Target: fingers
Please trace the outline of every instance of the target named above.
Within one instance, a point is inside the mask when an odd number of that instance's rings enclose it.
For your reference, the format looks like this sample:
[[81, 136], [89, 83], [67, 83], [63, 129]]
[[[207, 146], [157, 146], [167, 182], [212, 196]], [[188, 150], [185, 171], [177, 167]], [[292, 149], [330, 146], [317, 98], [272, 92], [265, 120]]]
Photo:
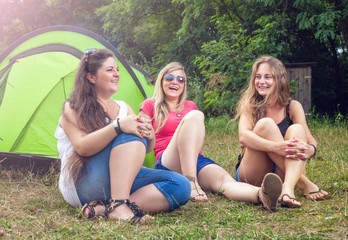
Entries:
[[141, 123], [137, 126], [137, 130], [144, 139], [144, 137], [152, 139], [151, 135], [152, 135], [153, 132], [152, 125], [151, 125], [147, 123]]
[[286, 154], [285, 158], [295, 160], [306, 160], [308, 158], [305, 152], [303, 151], [305, 150], [302, 150], [294, 148], [289, 149], [289, 148], [284, 150]]
[[120, 119], [120, 126], [122, 131], [126, 133], [133, 134], [141, 138], [146, 138], [150, 140], [153, 139], [154, 135], [154, 131], [153, 129], [151, 120], [149, 120], [145, 118], [140, 116], [132, 115], [133, 116], [129, 116]]

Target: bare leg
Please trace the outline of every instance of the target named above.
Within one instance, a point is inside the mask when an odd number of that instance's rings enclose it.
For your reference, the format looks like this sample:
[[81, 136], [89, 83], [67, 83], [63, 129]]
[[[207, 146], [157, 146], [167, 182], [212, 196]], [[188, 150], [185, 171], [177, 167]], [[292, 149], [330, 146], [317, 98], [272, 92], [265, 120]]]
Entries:
[[254, 203], [257, 203], [258, 192], [260, 188], [246, 183], [236, 182], [234, 178], [224, 169], [220, 166], [215, 164], [209, 164], [203, 168], [200, 172], [198, 176], [198, 180], [202, 188], [210, 191], [216, 193], [220, 193], [230, 200], [242, 201]]
[[276, 212], [278, 199], [281, 193], [282, 187], [282, 182], [280, 178], [275, 174], [271, 173], [267, 174], [263, 179], [262, 188], [251, 185], [246, 183], [236, 182], [228, 172], [218, 165], [211, 164], [206, 166], [200, 171], [199, 176], [199, 181], [201, 185], [204, 189], [208, 189], [213, 192], [217, 192], [222, 194], [230, 200], [243, 201], [250, 202], [256, 204], [261, 204], [267, 211]]
[[[204, 115], [201, 111], [193, 110], [186, 115], [182, 120], [176, 130], [168, 146], [164, 152], [162, 156], [162, 164], [166, 167], [171, 170], [182, 174], [186, 176], [196, 177], [197, 173], [196, 174], [197, 158], [199, 153], [202, 147], [204, 141], [205, 131], [204, 119]], [[199, 201], [204, 201], [209, 199], [207, 197], [200, 187], [197, 180], [195, 178], [195, 182], [191, 182], [192, 186], [192, 192], [191, 196], [197, 195], [197, 191], [193, 189], [197, 186], [197, 190], [202, 194], [195, 197], [194, 196], [194, 200]]]
[[[121, 200], [124, 199], [129, 199], [131, 187], [137, 174], [142, 166], [145, 155], [145, 148], [143, 143], [138, 141], [128, 142], [117, 146], [112, 149], [110, 156], [110, 175], [111, 197], [113, 199]], [[115, 210], [109, 213], [109, 218], [114, 219], [123, 220], [127, 220], [134, 216], [134, 214], [130, 208], [125, 204], [124, 204], [114, 209]], [[139, 222], [145, 222], [150, 216], [146, 216]]]
[[[247, 149], [244, 156], [239, 170], [240, 178], [245, 181], [255, 185], [260, 186], [262, 178], [267, 172], [272, 172], [273, 162], [275, 163], [284, 174], [284, 182], [282, 194], [287, 194], [291, 197], [295, 197], [294, 190], [295, 186], [301, 177], [306, 177], [303, 175], [306, 162], [287, 159], [285, 157], [272, 153], [266, 153], [249, 149]], [[264, 118], [259, 121], [254, 128], [254, 132], [260, 136], [273, 141], [284, 141], [278, 127], [271, 118]], [[306, 139], [305, 132], [302, 126], [297, 124], [291, 126], [294, 132], [298, 133], [296, 137], [301, 140]], [[285, 195], [283, 200], [289, 202], [289, 201], [297, 205], [300, 203], [295, 200], [291, 200]], [[290, 137], [290, 134], [285, 137]]]
[[131, 195], [130, 198], [131, 201], [136, 203], [143, 211], [151, 213], [156, 213], [166, 211], [168, 211], [170, 206], [168, 201], [162, 193], [152, 184], [150, 184], [138, 190]]

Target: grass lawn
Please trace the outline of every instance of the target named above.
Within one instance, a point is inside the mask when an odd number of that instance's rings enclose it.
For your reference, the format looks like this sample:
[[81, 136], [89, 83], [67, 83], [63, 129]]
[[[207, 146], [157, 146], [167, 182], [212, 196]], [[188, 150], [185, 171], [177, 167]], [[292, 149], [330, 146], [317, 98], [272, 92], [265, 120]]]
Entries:
[[[189, 202], [181, 208], [171, 213], [156, 214], [154, 221], [146, 225], [136, 225], [102, 219], [102, 218], [90, 221], [77, 219], [78, 210], [72, 208], [63, 199], [58, 189], [58, 173], [49, 173], [43, 177], [28, 172], [0, 169], [0, 227], [5, 233], [0, 239], [348, 239], [347, 213], [348, 185], [348, 132], [347, 123], [334, 123], [311, 121], [310, 127], [314, 136], [318, 142], [318, 150], [316, 159], [307, 164], [307, 174], [310, 179], [333, 196], [331, 200], [317, 202], [306, 200], [301, 191], [297, 189], [297, 198], [302, 204], [302, 209], [287, 209], [281, 208], [274, 214], [264, 211], [258, 206], [247, 203], [231, 201], [217, 195], [208, 193], [209, 201], [204, 203]], [[203, 151], [204, 155], [214, 159], [235, 177], [234, 166], [241, 148], [238, 142], [237, 127], [236, 122], [229, 122], [227, 118], [206, 120], [207, 133]]]

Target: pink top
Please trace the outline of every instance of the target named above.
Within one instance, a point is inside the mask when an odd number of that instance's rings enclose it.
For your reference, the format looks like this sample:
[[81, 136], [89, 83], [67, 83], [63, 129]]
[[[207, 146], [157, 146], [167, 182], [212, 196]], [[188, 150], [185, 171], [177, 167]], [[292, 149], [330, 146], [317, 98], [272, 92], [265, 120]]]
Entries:
[[[171, 139], [174, 134], [177, 127], [181, 121], [184, 116], [192, 110], [198, 110], [198, 109], [195, 103], [191, 101], [186, 101], [185, 106], [183, 110], [179, 112], [169, 112], [167, 121], [164, 125], [160, 131], [155, 134], [156, 141], [154, 149], [155, 156], [157, 161], [164, 151], [170, 142]], [[154, 106], [155, 102], [154, 99], [146, 99], [142, 104], [140, 110], [147, 114], [152, 119], [152, 124], [155, 131], [157, 130], [157, 123], [154, 117]]]

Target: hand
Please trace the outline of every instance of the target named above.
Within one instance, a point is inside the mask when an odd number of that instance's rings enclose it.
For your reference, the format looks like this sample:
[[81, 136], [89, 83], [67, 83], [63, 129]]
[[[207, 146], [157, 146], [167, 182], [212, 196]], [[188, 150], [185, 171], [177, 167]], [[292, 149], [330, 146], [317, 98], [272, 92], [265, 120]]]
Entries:
[[130, 115], [120, 119], [119, 121], [119, 125], [121, 129], [122, 132], [130, 134], [133, 134], [141, 138], [144, 138], [140, 133], [138, 130], [138, 126], [139, 124], [138, 120], [138, 116], [134, 115]]
[[154, 138], [155, 134], [151, 121], [143, 117], [139, 116], [138, 116], [137, 120], [139, 124], [137, 127], [139, 132], [144, 139], [144, 137], [147, 138], [148, 140], [152, 140]]
[[299, 141], [298, 139], [294, 137], [293, 139], [287, 141], [287, 148], [285, 149], [286, 155], [285, 157], [288, 159], [295, 160], [302, 160], [304, 161], [308, 159], [309, 157], [308, 144], [304, 142]]

